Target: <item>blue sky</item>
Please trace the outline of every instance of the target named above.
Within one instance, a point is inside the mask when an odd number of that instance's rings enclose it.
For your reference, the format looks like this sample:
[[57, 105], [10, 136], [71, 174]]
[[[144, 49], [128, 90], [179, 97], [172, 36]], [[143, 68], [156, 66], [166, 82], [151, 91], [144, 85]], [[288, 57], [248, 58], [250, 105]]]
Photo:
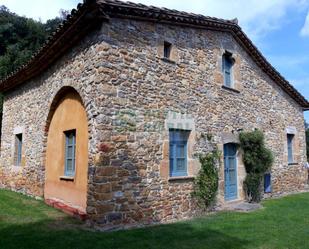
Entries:
[[[293, 85], [309, 100], [309, 0], [207, 0], [196, 0], [192, 1], [182, 0], [130, 0], [133, 2], [138, 2], [154, 6], [164, 7], [228, 19], [237, 17], [240, 25], [273, 66]], [[0, 5], [5, 5], [10, 9], [16, 13], [37, 19], [41, 19], [43, 22], [58, 15], [60, 9], [70, 9], [75, 7], [81, 1], [77, 0], [0, 0]], [[309, 111], [304, 115], [309, 123]]]

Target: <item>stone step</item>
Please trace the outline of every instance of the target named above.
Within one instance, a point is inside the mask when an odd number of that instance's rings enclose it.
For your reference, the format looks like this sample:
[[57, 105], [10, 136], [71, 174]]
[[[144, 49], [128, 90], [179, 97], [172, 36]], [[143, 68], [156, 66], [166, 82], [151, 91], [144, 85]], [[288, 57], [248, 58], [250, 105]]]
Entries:
[[230, 202], [224, 205], [223, 210], [234, 211], [245, 212], [249, 212], [257, 210], [262, 208], [263, 206], [261, 204], [257, 203], [250, 203], [243, 201], [237, 201], [233, 202]]

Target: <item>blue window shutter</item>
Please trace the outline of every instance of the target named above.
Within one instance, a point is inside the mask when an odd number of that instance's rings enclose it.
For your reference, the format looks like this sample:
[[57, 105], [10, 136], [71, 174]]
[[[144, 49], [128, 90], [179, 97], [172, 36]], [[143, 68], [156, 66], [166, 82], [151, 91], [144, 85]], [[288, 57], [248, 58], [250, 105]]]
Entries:
[[18, 165], [22, 164], [21, 163], [22, 153], [22, 141], [20, 140], [18, 140]]
[[187, 174], [187, 141], [189, 136], [189, 132], [184, 130], [169, 129], [169, 139], [170, 137], [169, 145], [170, 143], [169, 150], [170, 172], [170, 176], [186, 176]]
[[233, 64], [232, 59], [227, 56], [228, 55], [223, 55], [223, 65], [224, 81], [224, 85], [228, 87], [232, 87], [231, 73]]
[[267, 174], [265, 174], [264, 177], [264, 192], [267, 193], [271, 193], [271, 174], [269, 173]]
[[76, 131], [74, 130], [69, 131], [65, 132], [65, 172], [65, 176], [74, 176], [75, 174], [75, 159], [76, 141]]
[[294, 135], [292, 134], [287, 134], [287, 140], [288, 156], [288, 163], [292, 163], [294, 162], [293, 151], [293, 143]]
[[20, 166], [21, 165], [22, 155], [22, 134], [17, 134], [15, 138], [15, 164], [16, 166]]

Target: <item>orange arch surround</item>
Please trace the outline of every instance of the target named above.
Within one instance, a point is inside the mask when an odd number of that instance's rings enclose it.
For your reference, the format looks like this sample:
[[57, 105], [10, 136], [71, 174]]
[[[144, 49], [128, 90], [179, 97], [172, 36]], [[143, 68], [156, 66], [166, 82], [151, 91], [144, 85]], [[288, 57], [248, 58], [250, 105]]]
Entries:
[[[62, 89], [57, 95], [51, 108], [47, 126], [48, 128], [46, 154], [46, 159], [44, 197], [47, 202], [55, 206], [64, 207], [68, 207], [74, 210], [82, 213], [86, 213], [88, 170], [88, 126], [87, 115], [80, 96], [73, 88], [68, 88], [64, 93]], [[65, 177], [65, 132], [70, 130], [75, 130], [76, 132], [75, 170], [75, 175], [71, 177]]]

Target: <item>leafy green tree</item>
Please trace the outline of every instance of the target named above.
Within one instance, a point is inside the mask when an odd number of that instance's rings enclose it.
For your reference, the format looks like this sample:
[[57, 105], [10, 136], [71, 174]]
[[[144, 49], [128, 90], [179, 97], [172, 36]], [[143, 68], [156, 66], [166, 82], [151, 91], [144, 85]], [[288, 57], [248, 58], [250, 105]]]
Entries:
[[264, 174], [269, 171], [272, 165], [274, 160], [272, 152], [265, 146], [264, 137], [263, 131], [258, 130], [250, 132], [244, 132], [240, 133], [240, 145], [244, 153], [243, 158], [244, 163], [247, 175], [244, 183], [244, 188], [246, 192], [248, 200], [254, 202], [259, 202], [261, 199], [261, 193], [263, 178]]
[[[44, 24], [29, 18], [18, 16], [17, 14], [13, 13], [6, 7], [2, 5], [0, 8], [0, 80], [6, 77], [7, 75], [16, 70], [30, 59], [33, 54], [39, 49], [50, 34], [54, 31], [63, 20], [68, 13], [62, 9], [60, 12], [60, 17], [49, 20]], [[3, 95], [0, 93], [0, 130], [1, 132], [2, 117]]]
[[32, 20], [34, 19], [18, 16], [17, 14], [13, 13], [5, 6], [0, 6], [0, 79], [6, 77], [10, 73], [14, 71], [29, 60], [33, 54], [40, 48], [49, 35], [53, 32], [63, 19], [64, 15], [48, 21], [44, 24], [38, 21]]

